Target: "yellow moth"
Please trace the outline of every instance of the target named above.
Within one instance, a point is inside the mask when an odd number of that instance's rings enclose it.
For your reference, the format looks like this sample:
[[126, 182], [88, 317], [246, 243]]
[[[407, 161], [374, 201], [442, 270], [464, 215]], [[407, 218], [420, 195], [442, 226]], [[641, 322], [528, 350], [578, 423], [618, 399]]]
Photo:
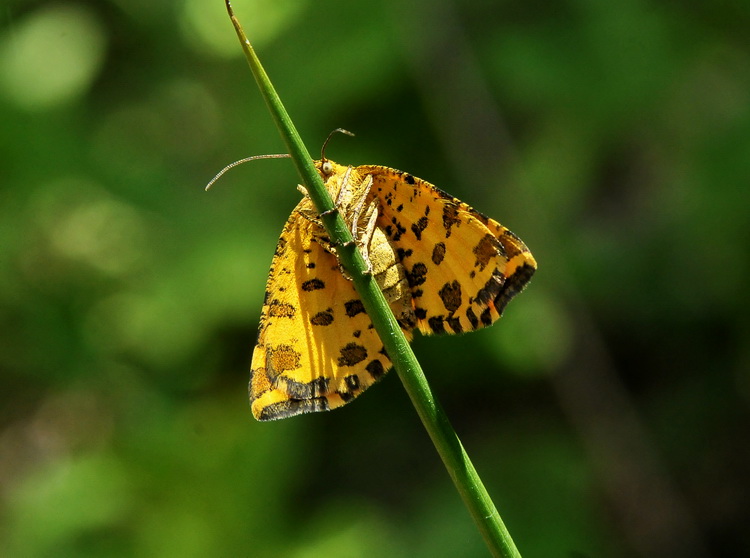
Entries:
[[[536, 262], [524, 243], [508, 229], [430, 184], [407, 173], [381, 166], [342, 166], [324, 158], [314, 163], [408, 339], [416, 328], [424, 334], [460, 333], [488, 326], [498, 319], [509, 300], [524, 288], [536, 270]], [[262, 421], [337, 408], [354, 399], [387, 372], [392, 365], [355, 289], [340, 268], [335, 252], [311, 201], [306, 194], [291, 214], [282, 232], [271, 265], [261, 317], [257, 344], [253, 353], [249, 391], [253, 416]]]

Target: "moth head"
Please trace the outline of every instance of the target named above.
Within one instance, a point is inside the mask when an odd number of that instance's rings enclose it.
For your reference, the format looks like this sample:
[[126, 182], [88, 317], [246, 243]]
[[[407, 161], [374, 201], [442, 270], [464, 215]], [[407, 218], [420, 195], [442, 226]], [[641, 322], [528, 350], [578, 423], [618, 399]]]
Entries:
[[331, 132], [323, 144], [321, 150], [321, 157], [318, 165], [317, 165], [323, 179], [326, 180], [335, 173], [334, 165], [325, 157], [325, 150], [328, 143], [336, 133], [342, 133], [350, 136], [354, 136], [353, 133], [341, 128], [337, 128]]
[[322, 160], [320, 166], [320, 171], [324, 179], [326, 179], [332, 175], [334, 171], [333, 164], [328, 160]]

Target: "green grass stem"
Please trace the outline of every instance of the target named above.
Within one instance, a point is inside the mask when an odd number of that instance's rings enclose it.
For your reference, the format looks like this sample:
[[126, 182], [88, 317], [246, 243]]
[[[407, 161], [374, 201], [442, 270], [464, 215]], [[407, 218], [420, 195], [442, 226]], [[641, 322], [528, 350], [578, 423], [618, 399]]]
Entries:
[[431, 391], [423, 372], [373, 276], [367, 272], [367, 265], [359, 251], [348, 227], [338, 212], [319, 175], [307, 150], [244, 32], [232, 9], [230, 0], [225, 0], [228, 11], [257, 84], [286, 144], [291, 157], [333, 243], [339, 247], [337, 254], [342, 265], [353, 279], [354, 285], [419, 416], [457, 489], [493, 555], [502, 558], [520, 558], [520, 555], [471, 461], [443, 410]]

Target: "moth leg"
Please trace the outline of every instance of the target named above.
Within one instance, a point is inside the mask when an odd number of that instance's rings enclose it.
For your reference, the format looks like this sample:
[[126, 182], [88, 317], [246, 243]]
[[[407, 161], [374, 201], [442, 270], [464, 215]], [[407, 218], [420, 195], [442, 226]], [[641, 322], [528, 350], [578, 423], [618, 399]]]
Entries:
[[[333, 243], [328, 235], [318, 214], [313, 209], [302, 209], [298, 210], [299, 215], [314, 225], [311, 229], [313, 240], [322, 246], [324, 250], [335, 256], [337, 259], [339, 269], [347, 280], [352, 280], [352, 278], [343, 267], [339, 261], [337, 244]], [[333, 208], [330, 212], [338, 211], [338, 208]]]
[[323, 224], [318, 215], [315, 211], [308, 209], [302, 209], [298, 210], [298, 214], [305, 219], [313, 224], [323, 228]]
[[[379, 205], [377, 200], [373, 200], [367, 207], [365, 214], [366, 223], [362, 231], [357, 233], [357, 241], [363, 256], [367, 264], [366, 274], [373, 274], [373, 264], [370, 250], [376, 229], [376, 223], [379, 213]], [[356, 224], [358, 228], [359, 223]]]
[[[354, 237], [358, 238], [358, 226], [361, 214], [365, 206], [366, 199], [372, 187], [373, 183], [372, 175], [367, 175], [358, 190], [357, 197], [353, 206], [351, 214], [351, 230]], [[368, 211], [372, 208], [372, 204], [369, 204], [367, 211]]]
[[337, 207], [341, 207], [346, 199], [352, 196], [352, 192], [351, 175], [353, 169], [350, 165], [343, 175], [341, 184], [340, 188], [336, 197], [335, 204]]

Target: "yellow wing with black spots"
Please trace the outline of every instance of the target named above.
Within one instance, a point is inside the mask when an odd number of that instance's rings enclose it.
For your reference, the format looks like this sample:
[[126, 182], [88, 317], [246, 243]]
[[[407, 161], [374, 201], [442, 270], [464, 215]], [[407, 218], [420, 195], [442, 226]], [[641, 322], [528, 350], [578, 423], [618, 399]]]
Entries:
[[257, 344], [253, 353], [249, 391], [252, 411], [257, 420], [272, 420], [304, 413], [332, 409], [347, 403], [380, 378], [392, 366], [351, 282], [342, 275], [336, 257], [324, 249], [316, 239], [319, 225], [299, 215], [299, 209], [310, 201], [306, 197], [287, 222], [277, 246], [268, 279]]
[[381, 211], [377, 223], [392, 244], [405, 270], [410, 287], [417, 327], [425, 334], [462, 333], [490, 325], [499, 318], [510, 299], [524, 288], [536, 269], [536, 262], [525, 244], [513, 233], [498, 223], [430, 184], [409, 174], [382, 166], [362, 166], [356, 168], [362, 176], [371, 175], [373, 179], [370, 196], [379, 199]]

